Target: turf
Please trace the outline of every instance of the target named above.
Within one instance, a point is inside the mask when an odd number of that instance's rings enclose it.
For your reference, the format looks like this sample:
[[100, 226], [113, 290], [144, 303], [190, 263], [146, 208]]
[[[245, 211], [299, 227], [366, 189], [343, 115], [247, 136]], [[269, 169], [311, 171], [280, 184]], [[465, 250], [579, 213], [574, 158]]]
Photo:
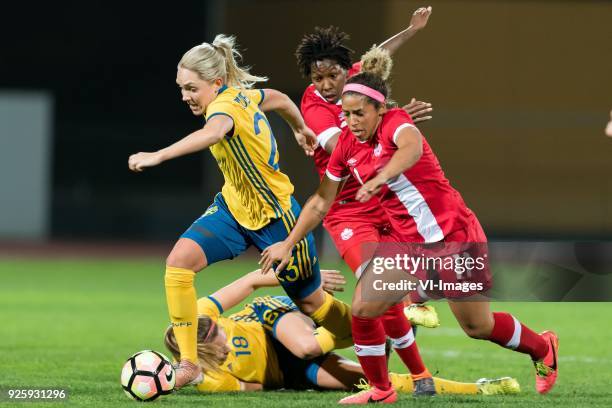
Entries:
[[[162, 259], [128, 260], [5, 260], [0, 260], [0, 387], [3, 391], [0, 405], [23, 406], [6, 400], [6, 388], [49, 387], [69, 388], [70, 395], [67, 402], [46, 403], [29, 403], [24, 406], [71, 405], [76, 406], [136, 406], [123, 393], [119, 384], [120, 369], [125, 359], [136, 351], [150, 348], [163, 351], [161, 335], [168, 322], [163, 287]], [[539, 406], [612, 406], [612, 370], [612, 354], [610, 350], [612, 303], [506, 303], [494, 305], [495, 309], [508, 311], [536, 330], [555, 329], [560, 337], [560, 376], [556, 388], [547, 396], [539, 396], [533, 388], [533, 371], [528, 358], [487, 343], [466, 338], [443, 303], [436, 303], [443, 325], [437, 329], [421, 329], [417, 336], [422, 353], [430, 370], [445, 378], [472, 382], [480, 377], [515, 376], [522, 385], [522, 393], [516, 396], [494, 397], [468, 396], [438, 396], [433, 400], [414, 400], [410, 395], [401, 395], [400, 403], [413, 406], [501, 406], [523, 407]], [[284, 391], [244, 394], [201, 395], [192, 390], [184, 390], [155, 402], [161, 406], [292, 407], [333, 405], [346, 393], [336, 392], [294, 392]], [[198, 293], [203, 296], [256, 266], [254, 260], [227, 261], [208, 269], [197, 278]], [[392, 370], [405, 372], [395, 355], [390, 365]], [[351, 293], [347, 291], [339, 296], [349, 299]], [[281, 293], [280, 289], [270, 289], [267, 293]], [[351, 349], [341, 352], [352, 357]], [[349, 287], [354, 283], [350, 276]]]

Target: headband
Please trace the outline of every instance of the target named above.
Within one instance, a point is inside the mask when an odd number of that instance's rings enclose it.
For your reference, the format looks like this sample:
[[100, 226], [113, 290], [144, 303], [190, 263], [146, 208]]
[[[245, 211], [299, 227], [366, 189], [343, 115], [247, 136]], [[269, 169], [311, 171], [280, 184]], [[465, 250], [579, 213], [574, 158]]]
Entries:
[[210, 320], [211, 324], [205, 337], [203, 342], [207, 342], [212, 333], [213, 332], [216, 325], [216, 324], [212, 319]]
[[380, 92], [374, 89], [364, 85], [353, 83], [344, 86], [343, 90], [343, 94], [351, 91], [359, 93], [367, 96], [381, 103], [385, 103], [385, 99], [384, 95]]

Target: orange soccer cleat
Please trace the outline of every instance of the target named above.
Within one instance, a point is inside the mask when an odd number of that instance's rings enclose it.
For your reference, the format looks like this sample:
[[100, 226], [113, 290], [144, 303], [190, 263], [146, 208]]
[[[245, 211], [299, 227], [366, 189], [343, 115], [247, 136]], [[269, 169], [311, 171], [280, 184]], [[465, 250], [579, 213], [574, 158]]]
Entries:
[[339, 401], [339, 404], [352, 404], [361, 405], [371, 403], [378, 403], [389, 404], [397, 402], [397, 393], [392, 387], [387, 390], [382, 390], [376, 387], [369, 387], [368, 385], [367, 389], [353, 395], [344, 398]]

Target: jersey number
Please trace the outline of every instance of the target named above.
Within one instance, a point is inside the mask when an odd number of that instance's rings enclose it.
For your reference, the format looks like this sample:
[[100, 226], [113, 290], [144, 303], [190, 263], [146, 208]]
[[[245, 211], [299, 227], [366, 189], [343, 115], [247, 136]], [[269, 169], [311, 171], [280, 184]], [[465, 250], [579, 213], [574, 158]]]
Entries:
[[276, 160], [277, 144], [270, 125], [265, 116], [260, 113], [261, 112], [256, 112], [254, 116], [254, 124], [255, 134], [258, 135], [262, 132], [259, 126], [259, 122], [263, 121], [268, 128], [270, 134], [270, 138], [271, 152], [268, 161], [268, 165], [276, 172], [279, 168], [278, 162]]
[[[249, 345], [248, 340], [244, 337], [240, 336], [236, 336], [232, 338], [232, 342], [233, 346], [237, 349], [239, 348], [248, 349]], [[235, 354], [237, 357], [241, 355], [249, 355], [252, 353], [248, 350], [243, 350], [245, 351], [236, 351]]]

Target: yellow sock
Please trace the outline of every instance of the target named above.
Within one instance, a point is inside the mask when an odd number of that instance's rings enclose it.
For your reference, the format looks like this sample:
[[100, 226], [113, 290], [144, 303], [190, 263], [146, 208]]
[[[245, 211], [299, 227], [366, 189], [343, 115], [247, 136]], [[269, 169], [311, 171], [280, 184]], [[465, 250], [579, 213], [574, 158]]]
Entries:
[[408, 374], [399, 374], [391, 372], [389, 375], [390, 380], [393, 387], [397, 392], [406, 393], [413, 393], [413, 382], [411, 376]]
[[171, 267], [166, 267], [165, 278], [166, 297], [171, 321], [181, 356], [181, 360], [186, 359], [198, 365], [197, 346], [197, 301], [196, 292], [193, 284], [195, 272], [187, 269]]
[[352, 344], [351, 326], [351, 315], [350, 306], [325, 292], [325, 299], [323, 305], [310, 315], [310, 316], [317, 325], [325, 328], [337, 339], [341, 339], [346, 344], [350, 340], [350, 344]]
[[[433, 377], [436, 391], [439, 394], [478, 395], [478, 386], [474, 383], [465, 383], [448, 380], [441, 378]], [[399, 392], [409, 393], [413, 393], [413, 382], [410, 374], [404, 374], [390, 373], [390, 379], [394, 389]]]
[[453, 394], [474, 395], [478, 394], [478, 387], [476, 383], [467, 383], [459, 382], [448, 380], [441, 378], [434, 377], [434, 381], [436, 392], [439, 394]]
[[322, 351], [322, 354], [326, 354], [333, 350], [346, 348], [353, 345], [352, 337], [341, 339], [339, 339], [330, 332], [330, 331], [323, 327], [318, 327], [314, 332], [315, 339], [319, 345]]
[[328, 353], [336, 348], [336, 341], [335, 336], [326, 329], [322, 327], [318, 327], [314, 332], [315, 339], [319, 345], [322, 351], [322, 355]]

